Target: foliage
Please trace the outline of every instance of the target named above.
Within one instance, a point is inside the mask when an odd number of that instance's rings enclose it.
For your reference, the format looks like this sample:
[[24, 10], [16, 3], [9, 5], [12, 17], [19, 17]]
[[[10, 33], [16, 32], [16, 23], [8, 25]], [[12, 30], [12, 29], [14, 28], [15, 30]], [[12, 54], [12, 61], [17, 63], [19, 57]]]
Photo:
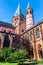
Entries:
[[24, 58], [25, 60], [28, 54], [26, 51], [27, 50], [17, 50], [17, 51], [11, 54], [10, 53], [9, 60], [10, 58], [11, 62], [15, 62], [24, 61]]
[[37, 62], [41, 64], [43, 64], [43, 60], [38, 60]]
[[5, 48], [1, 50], [0, 51], [0, 61], [7, 62], [18, 62], [22, 60], [23, 62], [24, 60], [22, 59], [26, 59], [28, 54], [26, 50], [22, 49], [24, 50], [20, 50], [13, 48], [8, 47], [10, 48]]
[[5, 47], [4, 49], [0, 50], [0, 61], [6, 61], [6, 58], [7, 60], [12, 52], [13, 54], [16, 49], [14, 48], [9, 48], [11, 47], [7, 48]]
[[25, 50], [20, 50], [19, 53], [19, 58], [22, 59], [26, 59], [28, 54], [29, 53]]

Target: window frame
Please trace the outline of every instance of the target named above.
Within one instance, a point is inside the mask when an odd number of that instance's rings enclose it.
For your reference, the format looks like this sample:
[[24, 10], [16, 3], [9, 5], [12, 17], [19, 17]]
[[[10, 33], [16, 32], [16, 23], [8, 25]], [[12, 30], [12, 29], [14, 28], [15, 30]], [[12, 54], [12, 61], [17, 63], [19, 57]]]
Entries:
[[40, 31], [38, 27], [36, 30], [36, 38], [40, 38]]

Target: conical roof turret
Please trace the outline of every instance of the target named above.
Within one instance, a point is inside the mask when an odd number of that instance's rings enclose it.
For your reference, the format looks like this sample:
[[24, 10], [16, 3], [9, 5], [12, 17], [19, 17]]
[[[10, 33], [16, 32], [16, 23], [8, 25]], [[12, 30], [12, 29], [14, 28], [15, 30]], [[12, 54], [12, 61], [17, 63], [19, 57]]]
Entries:
[[31, 8], [30, 5], [29, 1], [26, 9]]
[[23, 16], [20, 6], [20, 4], [19, 4], [15, 13], [14, 16]]

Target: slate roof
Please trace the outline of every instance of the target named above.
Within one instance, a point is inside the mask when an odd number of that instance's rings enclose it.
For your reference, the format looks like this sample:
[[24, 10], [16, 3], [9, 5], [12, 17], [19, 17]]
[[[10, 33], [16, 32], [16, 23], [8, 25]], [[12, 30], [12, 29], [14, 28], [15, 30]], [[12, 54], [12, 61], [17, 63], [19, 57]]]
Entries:
[[29, 1], [26, 9], [31, 8]]
[[0, 21], [0, 26], [10, 27], [11, 28], [15, 28], [12, 24]]
[[20, 5], [21, 4], [19, 4], [16, 11], [14, 15], [14, 17], [17, 16], [24, 16], [21, 10]]

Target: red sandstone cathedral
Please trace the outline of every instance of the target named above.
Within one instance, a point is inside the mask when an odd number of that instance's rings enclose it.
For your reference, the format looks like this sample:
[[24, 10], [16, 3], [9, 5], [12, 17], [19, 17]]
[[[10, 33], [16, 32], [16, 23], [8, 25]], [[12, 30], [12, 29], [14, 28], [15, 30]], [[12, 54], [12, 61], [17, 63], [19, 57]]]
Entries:
[[34, 23], [33, 12], [32, 8], [30, 7], [29, 2], [26, 10], [26, 19], [24, 16], [21, 10], [20, 5], [18, 5], [17, 9], [12, 19], [12, 24], [2, 22], [1, 20], [0, 22], [0, 31], [4, 31], [9, 32], [16, 34], [21, 34], [31, 27], [32, 27]]
[[[26, 16], [25, 18], [21, 10], [20, 5], [18, 5], [17, 9], [12, 19], [12, 24], [7, 23], [0, 21], [0, 31], [14, 34], [22, 36], [21, 37], [21, 39], [28, 40], [29, 43], [28, 44], [30, 43], [31, 44], [31, 48], [30, 53], [31, 59], [42, 59], [43, 57], [43, 20], [39, 21], [39, 23], [35, 25], [34, 26], [34, 22], [33, 9], [30, 7], [29, 2], [26, 9]], [[1, 49], [3, 46], [3, 44], [0, 44]], [[11, 47], [12, 42], [10, 38], [11, 43], [10, 44]], [[4, 41], [0, 42], [3, 43], [3, 42]], [[28, 49], [29, 51], [29, 46]], [[37, 15], [36, 14], [36, 16], [37, 16]], [[2, 38], [3, 38], [3, 37], [2, 36]], [[28, 46], [28, 45], [27, 44], [27, 46]]]

